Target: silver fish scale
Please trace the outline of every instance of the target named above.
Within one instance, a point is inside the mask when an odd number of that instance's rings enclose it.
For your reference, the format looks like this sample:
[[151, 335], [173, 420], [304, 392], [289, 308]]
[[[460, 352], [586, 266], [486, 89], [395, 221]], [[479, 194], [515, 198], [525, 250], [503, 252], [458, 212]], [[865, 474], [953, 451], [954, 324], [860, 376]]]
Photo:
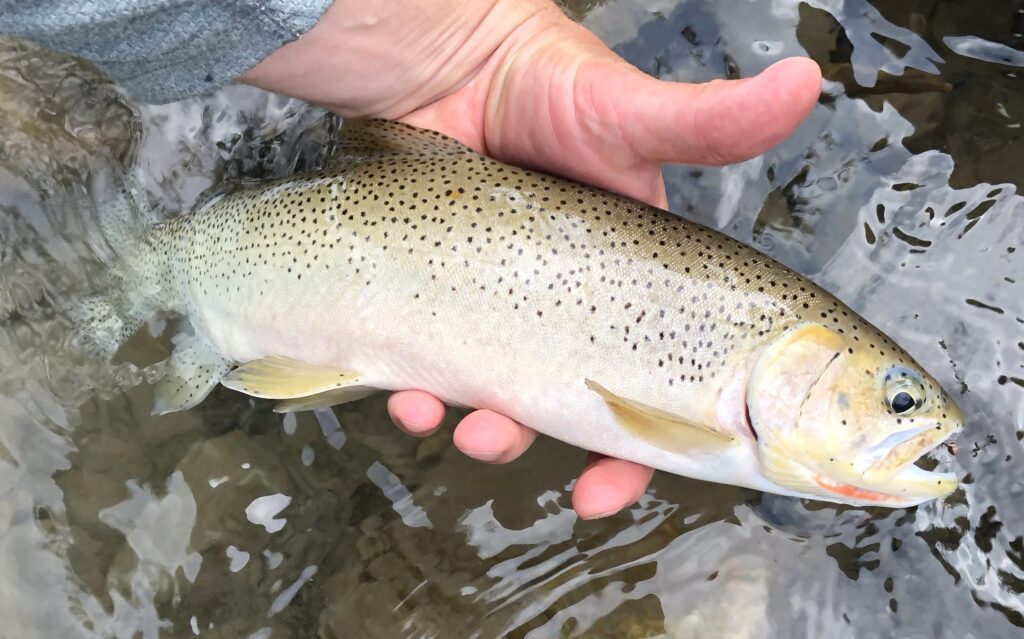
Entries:
[[[451, 404], [490, 409], [569, 443], [691, 477], [847, 503], [913, 504], [953, 490], [956, 478], [906, 470], [910, 462], [962, 427], [960, 414], [937, 385], [906, 353], [827, 292], [771, 259], [715, 231], [618, 195], [491, 160], [440, 134], [386, 122], [348, 123], [326, 169], [244, 187], [148, 231], [117, 215], [109, 220], [118, 237], [140, 237], [120, 251], [123, 291], [98, 296], [82, 307], [95, 344], [111, 345], [155, 311], [177, 311], [187, 319], [155, 394], [158, 413], [194, 407], [217, 383], [258, 396], [285, 400], [281, 408], [298, 410], [357, 399], [377, 390], [422, 389]], [[916, 405], [897, 413], [893, 400], [907, 394]]]
[[502, 334], [519, 338], [513, 349], [545, 348], [552, 342], [562, 344], [551, 353], [591, 360], [615, 359], [622, 368], [668, 389], [682, 385], [692, 394], [717, 373], [733, 351], [743, 352], [795, 322], [807, 319], [831, 326], [871, 349], [896, 352], [900, 361], [911, 361], [896, 346], [833, 297], [798, 274], [730, 238], [660, 210], [612, 194], [489, 159], [444, 138], [423, 140], [415, 130], [407, 147], [374, 152], [373, 148], [342, 159], [342, 167], [264, 184], [234, 192], [201, 211], [166, 223], [147, 239], [155, 254], [177, 255], [159, 275], [177, 308], [192, 315], [200, 308], [234, 309], [254, 317], [262, 299], [272, 294], [278, 307], [314, 307], [360, 309], [367, 299], [389, 299], [388, 308], [403, 307], [397, 315], [424, 323], [450, 322], [451, 330], [468, 339], [477, 332], [493, 333], [479, 344], [503, 343]]

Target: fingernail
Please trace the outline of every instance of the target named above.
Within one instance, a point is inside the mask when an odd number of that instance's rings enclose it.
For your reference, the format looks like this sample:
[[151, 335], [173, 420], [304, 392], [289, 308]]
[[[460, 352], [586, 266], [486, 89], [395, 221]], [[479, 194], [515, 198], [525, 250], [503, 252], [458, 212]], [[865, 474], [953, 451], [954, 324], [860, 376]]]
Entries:
[[392, 414], [391, 418], [394, 425], [402, 429], [410, 429], [410, 426], [403, 420], [393, 415]]
[[431, 434], [434, 430], [415, 422], [409, 422], [392, 416], [392, 421], [400, 428], [404, 430], [408, 434], [415, 436], [423, 436]]
[[500, 451], [468, 451], [464, 450], [463, 452], [468, 456], [479, 461], [488, 462], [493, 462], [500, 458], [502, 454]]
[[617, 513], [621, 511], [621, 507], [617, 509], [604, 511], [596, 513], [585, 515], [580, 515], [580, 518], [584, 520], [594, 520], [603, 518], [608, 517]]

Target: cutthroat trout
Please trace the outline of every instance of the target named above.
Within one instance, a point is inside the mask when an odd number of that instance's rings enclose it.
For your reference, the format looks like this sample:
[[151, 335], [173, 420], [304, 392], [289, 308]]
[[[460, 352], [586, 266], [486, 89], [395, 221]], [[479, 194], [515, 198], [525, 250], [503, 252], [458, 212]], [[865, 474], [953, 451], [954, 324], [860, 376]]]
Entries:
[[105, 233], [119, 255], [110, 292], [85, 300], [73, 314], [86, 345], [108, 355], [155, 313], [171, 312], [187, 320], [155, 391], [155, 413], [192, 408], [218, 383], [253, 396], [280, 400], [278, 411], [333, 406], [379, 390], [422, 389], [449, 403], [494, 410], [567, 443], [686, 476], [793, 496], [852, 504], [903, 507], [945, 495], [958, 485], [954, 474], [924, 471], [913, 463], [962, 428], [962, 414], [933, 378], [896, 344], [831, 295], [793, 271], [724, 235], [622, 196], [494, 161], [438, 133], [380, 120], [346, 122], [337, 153], [324, 170], [242, 188], [181, 217], [155, 226], [139, 223], [130, 189], [101, 217]]

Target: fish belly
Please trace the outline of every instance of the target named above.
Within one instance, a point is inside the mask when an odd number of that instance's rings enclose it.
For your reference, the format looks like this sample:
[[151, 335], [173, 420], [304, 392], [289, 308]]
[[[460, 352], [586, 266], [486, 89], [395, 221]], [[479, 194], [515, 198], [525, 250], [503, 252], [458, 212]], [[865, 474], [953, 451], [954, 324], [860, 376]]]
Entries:
[[[354, 371], [369, 385], [384, 390], [420, 389], [450, 404], [492, 410], [569, 444], [695, 478], [750, 486], [744, 459], [691, 459], [653, 447], [623, 429], [602, 399], [585, 385], [587, 379], [636, 395], [657, 385], [648, 372], [632, 365], [628, 343], [624, 351], [579, 310], [586, 305], [555, 305], [549, 300], [528, 322], [510, 305], [481, 290], [462, 269], [480, 274], [480, 269], [452, 266], [443, 284], [418, 263], [405, 259], [383, 261], [370, 273], [337, 265], [335, 277], [295, 279], [276, 267], [250, 277], [247, 284], [212, 295], [198, 295], [199, 323], [215, 348], [231, 361], [242, 363], [278, 354], [309, 363]], [[694, 396], [715, 394], [710, 385], [693, 390]]]

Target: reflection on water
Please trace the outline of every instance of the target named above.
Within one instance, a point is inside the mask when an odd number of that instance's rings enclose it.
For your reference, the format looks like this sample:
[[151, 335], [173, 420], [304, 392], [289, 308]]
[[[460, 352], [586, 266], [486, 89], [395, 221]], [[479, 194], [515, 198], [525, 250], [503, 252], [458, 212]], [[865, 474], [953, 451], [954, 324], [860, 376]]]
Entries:
[[834, 1], [620, 0], [574, 3], [586, 24], [642, 69], [678, 81], [750, 75], [781, 57], [807, 52], [823, 66], [824, 96], [806, 125], [780, 148], [746, 163], [720, 169], [677, 167], [666, 172], [674, 210], [757, 245], [823, 284], [903, 343], [959, 400], [970, 418], [955, 458], [966, 478], [962, 489], [941, 503], [898, 512], [834, 507], [660, 475], [638, 506], [607, 520], [583, 523], [570, 510], [569, 489], [583, 452], [542, 440], [521, 461], [506, 467], [481, 466], [456, 454], [445, 434], [421, 441], [403, 437], [386, 422], [382, 399], [282, 418], [262, 403], [220, 389], [190, 412], [152, 418], [145, 365], [167, 354], [162, 341], [140, 335], [115, 366], [89, 361], [71, 349], [63, 305], [100, 284], [102, 245], [93, 222], [97, 206], [88, 190], [90, 172], [111, 160], [136, 169], [159, 216], [173, 215], [231, 181], [283, 174], [318, 163], [337, 124], [314, 108], [252, 90], [231, 87], [208, 99], [155, 108], [130, 105], [92, 69], [14, 41], [0, 43], [0, 520], [0, 637], [578, 637], [1009, 636], [1024, 624], [1024, 471], [1020, 441], [1024, 433], [1024, 199], [1024, 94], [1021, 90], [1024, 12], [1010, 0], [987, 3]]

